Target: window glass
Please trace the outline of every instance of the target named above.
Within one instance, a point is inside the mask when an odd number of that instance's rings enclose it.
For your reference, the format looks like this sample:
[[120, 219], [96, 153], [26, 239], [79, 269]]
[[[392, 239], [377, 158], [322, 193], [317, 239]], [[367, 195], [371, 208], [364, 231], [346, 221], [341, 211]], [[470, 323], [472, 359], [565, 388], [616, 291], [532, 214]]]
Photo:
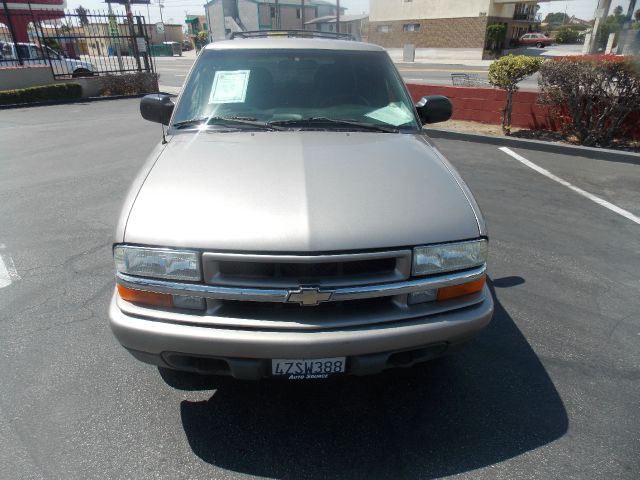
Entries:
[[176, 108], [174, 123], [216, 117], [235, 117], [254, 118], [260, 121], [300, 120], [319, 117], [390, 125], [403, 128], [418, 129], [412, 102], [388, 55], [383, 52], [365, 52], [314, 50], [283, 50], [278, 51], [252, 50], [235, 50], [227, 51], [205, 50], [197, 62]]

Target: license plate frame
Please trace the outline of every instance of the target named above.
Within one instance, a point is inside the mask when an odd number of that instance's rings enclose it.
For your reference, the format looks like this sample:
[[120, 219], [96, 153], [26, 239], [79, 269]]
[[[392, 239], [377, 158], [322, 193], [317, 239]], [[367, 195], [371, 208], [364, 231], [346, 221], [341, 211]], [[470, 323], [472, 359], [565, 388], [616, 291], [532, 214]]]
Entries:
[[325, 379], [337, 375], [342, 375], [346, 373], [346, 357], [334, 357], [330, 358], [308, 359], [271, 359], [271, 377], [290, 380]]

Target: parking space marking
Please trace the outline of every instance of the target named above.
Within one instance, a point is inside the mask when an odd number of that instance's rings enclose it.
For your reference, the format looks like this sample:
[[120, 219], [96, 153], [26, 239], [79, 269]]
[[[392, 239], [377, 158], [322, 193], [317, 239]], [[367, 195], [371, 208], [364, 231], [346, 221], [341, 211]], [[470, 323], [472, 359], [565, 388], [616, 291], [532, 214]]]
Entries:
[[537, 172], [566, 187], [597, 204], [602, 206], [640, 225], [640, 217], [636, 216], [630, 212], [619, 207], [599, 197], [579, 188], [530, 161], [506, 147], [501, 147], [498, 149], [509, 155], [521, 163]]
[[21, 279], [17, 272], [13, 261], [9, 253], [1, 253], [5, 248], [5, 244], [0, 244], [0, 289], [9, 286], [13, 282]]

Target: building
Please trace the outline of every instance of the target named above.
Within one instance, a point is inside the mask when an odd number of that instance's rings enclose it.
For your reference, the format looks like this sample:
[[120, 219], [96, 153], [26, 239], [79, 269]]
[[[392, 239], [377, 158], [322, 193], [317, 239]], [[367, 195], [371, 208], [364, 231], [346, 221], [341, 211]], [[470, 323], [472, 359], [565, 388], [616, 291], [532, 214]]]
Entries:
[[6, 29], [6, 35], [3, 31], [3, 39], [9, 39], [9, 35], [16, 35], [11, 41], [18, 42], [29, 42], [29, 23], [35, 20], [42, 21], [59, 19], [65, 17], [66, 0], [31, 0], [28, 2], [3, 2], [0, 6], [0, 22]]
[[196, 48], [196, 43], [197, 37], [199, 32], [204, 31], [208, 31], [208, 23], [205, 15], [191, 15], [187, 14], [185, 21], [187, 28], [187, 33], [189, 40], [194, 48]]
[[[367, 41], [369, 28], [368, 24], [369, 16], [365, 14], [361, 15], [345, 15], [340, 17], [340, 33], [347, 33], [352, 35], [357, 41]], [[305, 23], [307, 30], [313, 30], [325, 32], [336, 32], [337, 17], [333, 14], [328, 16], [318, 17]]]
[[496, 23], [504, 24], [507, 28], [505, 44], [527, 32], [537, 30], [539, 23], [537, 14], [539, 7], [537, 1], [495, 0], [370, 0], [369, 41], [390, 48], [401, 48], [405, 45], [412, 44], [417, 48], [458, 49], [465, 50], [464, 58], [481, 58], [487, 42], [486, 37], [487, 26]]
[[[210, 37], [212, 41], [224, 40], [231, 32], [243, 31], [291, 29], [303, 29], [306, 22], [315, 18], [333, 15], [337, 15], [337, 8], [335, 4], [326, 0], [305, 0], [303, 9], [301, 0], [253, 0], [211, 0], [205, 6], [206, 16], [208, 21]], [[341, 8], [341, 14], [345, 12], [346, 8]]]

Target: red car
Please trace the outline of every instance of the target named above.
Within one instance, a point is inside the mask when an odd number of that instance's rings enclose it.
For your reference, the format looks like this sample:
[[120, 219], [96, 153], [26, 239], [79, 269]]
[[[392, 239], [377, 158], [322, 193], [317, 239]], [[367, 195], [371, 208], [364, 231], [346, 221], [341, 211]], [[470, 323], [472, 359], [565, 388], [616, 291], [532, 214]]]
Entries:
[[541, 33], [528, 33], [520, 37], [519, 41], [521, 45], [534, 45], [539, 48], [543, 48], [552, 44], [553, 40], [545, 35]]

